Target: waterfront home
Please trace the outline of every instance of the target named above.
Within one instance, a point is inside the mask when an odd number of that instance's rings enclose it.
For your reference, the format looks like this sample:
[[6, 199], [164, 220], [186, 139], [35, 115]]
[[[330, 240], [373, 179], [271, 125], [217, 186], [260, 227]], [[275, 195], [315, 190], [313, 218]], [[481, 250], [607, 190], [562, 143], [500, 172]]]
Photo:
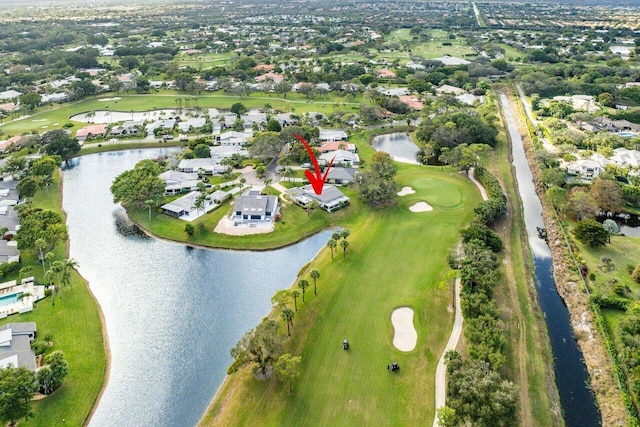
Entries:
[[211, 158], [218, 162], [225, 158], [229, 158], [235, 154], [245, 157], [249, 157], [249, 152], [239, 146], [234, 146], [230, 145], [226, 146], [221, 145], [219, 146], [214, 146], [210, 147]]
[[286, 191], [286, 193], [290, 195], [295, 203], [305, 208], [310, 207], [314, 200], [318, 202], [319, 207], [329, 212], [332, 212], [340, 209], [350, 203], [350, 199], [336, 187], [333, 185], [325, 184], [320, 195], [316, 194], [311, 185], [307, 185], [302, 187], [295, 187]]
[[107, 124], [91, 124], [93, 125], [88, 125], [80, 129], [76, 133], [76, 137], [78, 141], [83, 142], [90, 138], [101, 137], [105, 137], [107, 132]]
[[232, 220], [236, 223], [244, 223], [258, 221], [273, 221], [279, 210], [278, 198], [276, 196], [262, 195], [257, 191], [251, 190], [237, 197], [234, 206]]
[[186, 133], [202, 128], [206, 125], [206, 118], [202, 117], [196, 118], [189, 118], [188, 120], [178, 123], [179, 132]]
[[19, 323], [9, 323], [0, 327], [0, 369], [6, 368], [10, 365], [17, 368], [24, 367], [32, 371], [36, 371], [36, 360], [35, 355], [31, 348], [31, 343], [35, 340], [37, 331], [35, 322], [21, 322]]
[[184, 192], [189, 192], [198, 190], [198, 183], [201, 182], [197, 173], [189, 173], [172, 170], [163, 172], [158, 177], [166, 183], [165, 194], [170, 195], [176, 194]]
[[200, 196], [200, 191], [192, 191], [184, 196], [161, 206], [162, 212], [167, 215], [180, 219], [191, 221], [208, 212], [218, 206], [210, 197], [204, 202], [204, 206], [198, 211], [195, 206], [196, 199]]
[[335, 151], [329, 152], [321, 154], [318, 158], [319, 162], [327, 164], [333, 159], [333, 165], [342, 165], [354, 167], [358, 167], [360, 164], [360, 159], [358, 153], [353, 153], [349, 151], [343, 150], [337, 150]]
[[154, 135], [156, 129], [165, 129], [171, 131], [175, 127], [176, 121], [175, 119], [168, 119], [164, 120], [157, 120], [152, 123], [147, 125], [146, 128], [147, 135], [152, 136]]

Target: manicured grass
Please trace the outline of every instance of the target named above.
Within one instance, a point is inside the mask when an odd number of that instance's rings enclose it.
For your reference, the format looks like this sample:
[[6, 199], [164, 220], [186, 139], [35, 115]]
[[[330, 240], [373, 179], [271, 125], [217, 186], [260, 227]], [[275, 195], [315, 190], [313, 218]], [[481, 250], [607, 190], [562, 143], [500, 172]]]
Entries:
[[[612, 236], [611, 243], [603, 247], [595, 248], [583, 245], [578, 242], [579, 250], [581, 255], [585, 260], [590, 272], [595, 275], [595, 280], [589, 280], [589, 285], [592, 289], [594, 293], [611, 296], [614, 296], [612, 281], [617, 281], [617, 283], [629, 286], [631, 290], [625, 297], [634, 300], [640, 300], [640, 285], [632, 280], [631, 276], [627, 271], [627, 266], [632, 266], [634, 267], [640, 263], [640, 238], [628, 236]], [[612, 260], [613, 270], [608, 272], [598, 267], [603, 256]]]
[[[53, 106], [41, 107], [30, 116], [5, 123], [1, 128], [6, 136], [34, 132], [42, 133], [49, 130], [60, 128], [67, 123], [73, 124], [72, 130], [82, 127], [87, 124], [69, 120], [72, 116], [85, 112], [108, 109], [112, 111], [145, 111], [163, 108], [177, 108], [176, 99], [188, 97], [197, 98], [197, 106], [204, 108], [213, 108], [228, 109], [235, 103], [240, 102], [249, 108], [262, 108], [266, 104], [270, 104], [275, 110], [294, 112], [298, 114], [317, 111], [329, 115], [337, 108], [357, 110], [363, 98], [359, 95], [351, 99], [340, 97], [336, 94], [330, 93], [324, 98], [308, 99], [303, 95], [295, 93], [287, 93], [287, 99], [275, 94], [259, 93], [254, 93], [247, 97], [226, 95], [220, 91], [211, 93], [207, 92], [200, 94], [187, 94], [169, 90], [162, 90], [157, 93], [143, 94], [106, 93], [92, 98], [88, 98], [81, 101]], [[122, 98], [118, 100], [103, 101], [115, 97]]]
[[[14, 316], [1, 320], [0, 324], [11, 322], [36, 321], [39, 337], [44, 337], [47, 333], [51, 333], [55, 344], [49, 351], [62, 350], [69, 365], [69, 373], [60, 389], [44, 399], [33, 403], [35, 417], [21, 424], [29, 426], [44, 426], [61, 425], [78, 426], [84, 424], [94, 404], [103, 383], [106, 365], [105, 350], [99, 308], [83, 278], [74, 271], [70, 287], [66, 287], [55, 297], [55, 301], [50, 297], [40, 301], [32, 312]], [[54, 186], [50, 186], [48, 193], [41, 189], [33, 198], [33, 206], [61, 211], [61, 196], [59, 190], [59, 179], [57, 178]], [[36, 257], [33, 251], [23, 250], [21, 256], [24, 265], [34, 265], [32, 273], [41, 282], [43, 274], [42, 266], [36, 264]], [[55, 249], [56, 260], [66, 258], [66, 242], [61, 242]]]
[[[276, 223], [275, 230], [270, 233], [245, 236], [231, 236], [214, 232], [215, 227], [222, 217], [231, 213], [233, 201], [228, 202], [211, 212], [192, 222], [197, 231], [190, 237], [183, 231], [187, 222], [156, 212], [152, 212], [152, 218], [150, 223], [147, 209], [135, 209], [130, 211], [131, 216], [142, 227], [159, 237], [212, 247], [238, 249], [263, 250], [277, 248], [293, 243], [318, 232], [330, 226], [339, 224], [349, 227], [357, 226], [367, 214], [368, 210], [360, 203], [354, 191], [348, 188], [342, 189], [351, 199], [351, 205], [343, 209], [330, 214], [322, 210], [318, 209], [309, 216], [303, 209], [295, 205], [288, 205], [281, 208], [282, 220]], [[204, 231], [199, 231], [200, 223], [204, 224]]]
[[[478, 192], [461, 174], [436, 168], [401, 165], [397, 179], [399, 186], [411, 185], [417, 193], [400, 198], [394, 206], [384, 210], [368, 211], [359, 217], [361, 227], [351, 228], [350, 245], [345, 258], [340, 249], [332, 261], [327, 248], [301, 273], [307, 278], [309, 269], [316, 268], [322, 275], [318, 282], [318, 297], [308, 291], [306, 304], [299, 304], [291, 339], [286, 343], [287, 351], [302, 355], [301, 378], [294, 383], [294, 393], [289, 394], [287, 387], [274, 379], [264, 382], [254, 380], [246, 370], [232, 375], [203, 421], [203, 425], [426, 425], [432, 422], [434, 414], [434, 374], [437, 361], [450, 333], [453, 315], [447, 312], [447, 305], [451, 304], [451, 290], [437, 288], [446, 269], [446, 254], [458, 237], [457, 231], [472, 218], [472, 209], [480, 200]], [[414, 324], [418, 332], [418, 348], [406, 354], [392, 346], [393, 332], [390, 318], [393, 308], [408, 306], [415, 310]], [[426, 201], [435, 208], [427, 213], [412, 213], [407, 208], [419, 201]], [[398, 374], [387, 372], [386, 365], [397, 360], [402, 368]], [[345, 352], [340, 344], [344, 338], [351, 342], [350, 350]]]

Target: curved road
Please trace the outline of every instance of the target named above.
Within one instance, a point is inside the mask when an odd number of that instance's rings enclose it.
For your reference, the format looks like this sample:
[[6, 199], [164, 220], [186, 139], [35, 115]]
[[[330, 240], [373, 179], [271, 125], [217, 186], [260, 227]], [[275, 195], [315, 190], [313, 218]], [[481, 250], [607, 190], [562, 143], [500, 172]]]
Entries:
[[[436, 369], [435, 382], [435, 404], [436, 412], [433, 423], [433, 427], [438, 427], [437, 410], [446, 405], [446, 371], [445, 356], [447, 352], [456, 348], [462, 331], [463, 321], [464, 320], [460, 306], [461, 280], [458, 277], [455, 282], [455, 316], [454, 323], [450, 337], [440, 358]], [[483, 186], [473, 177], [473, 167], [468, 172], [469, 179], [479, 188], [483, 200], [488, 200], [488, 196]]]

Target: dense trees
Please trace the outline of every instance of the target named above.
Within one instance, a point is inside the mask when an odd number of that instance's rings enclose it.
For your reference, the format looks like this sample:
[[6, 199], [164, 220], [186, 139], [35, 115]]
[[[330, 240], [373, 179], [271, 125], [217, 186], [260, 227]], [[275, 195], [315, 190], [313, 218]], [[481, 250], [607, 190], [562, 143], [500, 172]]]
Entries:
[[253, 142], [249, 149], [251, 156], [263, 159], [272, 158], [276, 157], [281, 151], [283, 144], [282, 140], [277, 133], [271, 132], [262, 132], [257, 134], [256, 134]]
[[240, 368], [250, 363], [257, 365], [256, 368], [263, 376], [267, 371], [267, 367], [272, 366], [275, 361], [282, 355], [282, 348], [283, 336], [278, 333], [279, 329], [278, 323], [273, 320], [265, 320], [256, 327], [256, 328], [249, 330], [231, 351], [231, 355], [235, 360], [228, 369], [228, 374], [234, 373]]
[[609, 239], [609, 232], [598, 222], [592, 219], [583, 219], [578, 222], [572, 231], [578, 240], [592, 247], [605, 246]]
[[452, 148], [464, 143], [469, 144], [486, 144], [493, 147], [496, 142], [497, 131], [494, 125], [488, 122], [480, 116], [460, 111], [443, 114], [438, 116], [432, 120], [423, 121], [420, 126], [416, 134], [419, 141], [423, 144], [431, 146], [435, 155], [439, 156], [443, 147], [447, 147]]
[[158, 176], [161, 172], [160, 166], [155, 162], [151, 160], [142, 160], [135, 165], [134, 169], [126, 171], [119, 175], [114, 181], [111, 188], [115, 203], [121, 202], [124, 206], [141, 208], [145, 206], [145, 201], [150, 199], [157, 200], [164, 199], [165, 183]]
[[32, 416], [31, 406], [30, 402], [36, 391], [36, 386], [35, 373], [24, 367], [17, 368], [11, 365], [0, 370], [0, 419], [4, 424], [9, 423], [10, 426], [15, 426], [18, 421], [23, 418], [28, 418]]
[[356, 187], [360, 195], [365, 202], [375, 207], [385, 206], [393, 203], [397, 192], [397, 186], [394, 180], [396, 174], [396, 170], [390, 155], [385, 152], [376, 152], [372, 157], [370, 169], [361, 173], [356, 181]]
[[619, 185], [614, 181], [602, 179], [595, 180], [590, 189], [590, 194], [594, 201], [598, 206], [602, 210], [615, 213], [620, 212], [624, 204], [624, 200], [623, 193]]
[[77, 140], [73, 138], [63, 130], [55, 130], [44, 133], [40, 138], [40, 142], [46, 154], [51, 155], [57, 155], [62, 159], [66, 161], [80, 151], [81, 147]]
[[20, 212], [20, 228], [15, 236], [20, 249], [36, 248], [36, 242], [41, 239], [44, 243], [46, 250], [53, 248], [59, 240], [66, 240], [67, 236], [67, 229], [62, 217], [59, 213], [49, 210], [38, 208], [30, 208]]

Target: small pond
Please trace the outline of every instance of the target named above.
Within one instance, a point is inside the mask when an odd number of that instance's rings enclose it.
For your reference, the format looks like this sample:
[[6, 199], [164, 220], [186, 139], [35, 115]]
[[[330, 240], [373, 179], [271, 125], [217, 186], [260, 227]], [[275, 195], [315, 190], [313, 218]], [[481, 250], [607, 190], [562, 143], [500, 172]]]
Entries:
[[417, 157], [421, 150], [412, 140], [409, 134], [402, 132], [380, 135], [373, 138], [372, 145], [377, 151], [383, 151], [389, 153], [394, 160], [403, 163], [418, 164]]

